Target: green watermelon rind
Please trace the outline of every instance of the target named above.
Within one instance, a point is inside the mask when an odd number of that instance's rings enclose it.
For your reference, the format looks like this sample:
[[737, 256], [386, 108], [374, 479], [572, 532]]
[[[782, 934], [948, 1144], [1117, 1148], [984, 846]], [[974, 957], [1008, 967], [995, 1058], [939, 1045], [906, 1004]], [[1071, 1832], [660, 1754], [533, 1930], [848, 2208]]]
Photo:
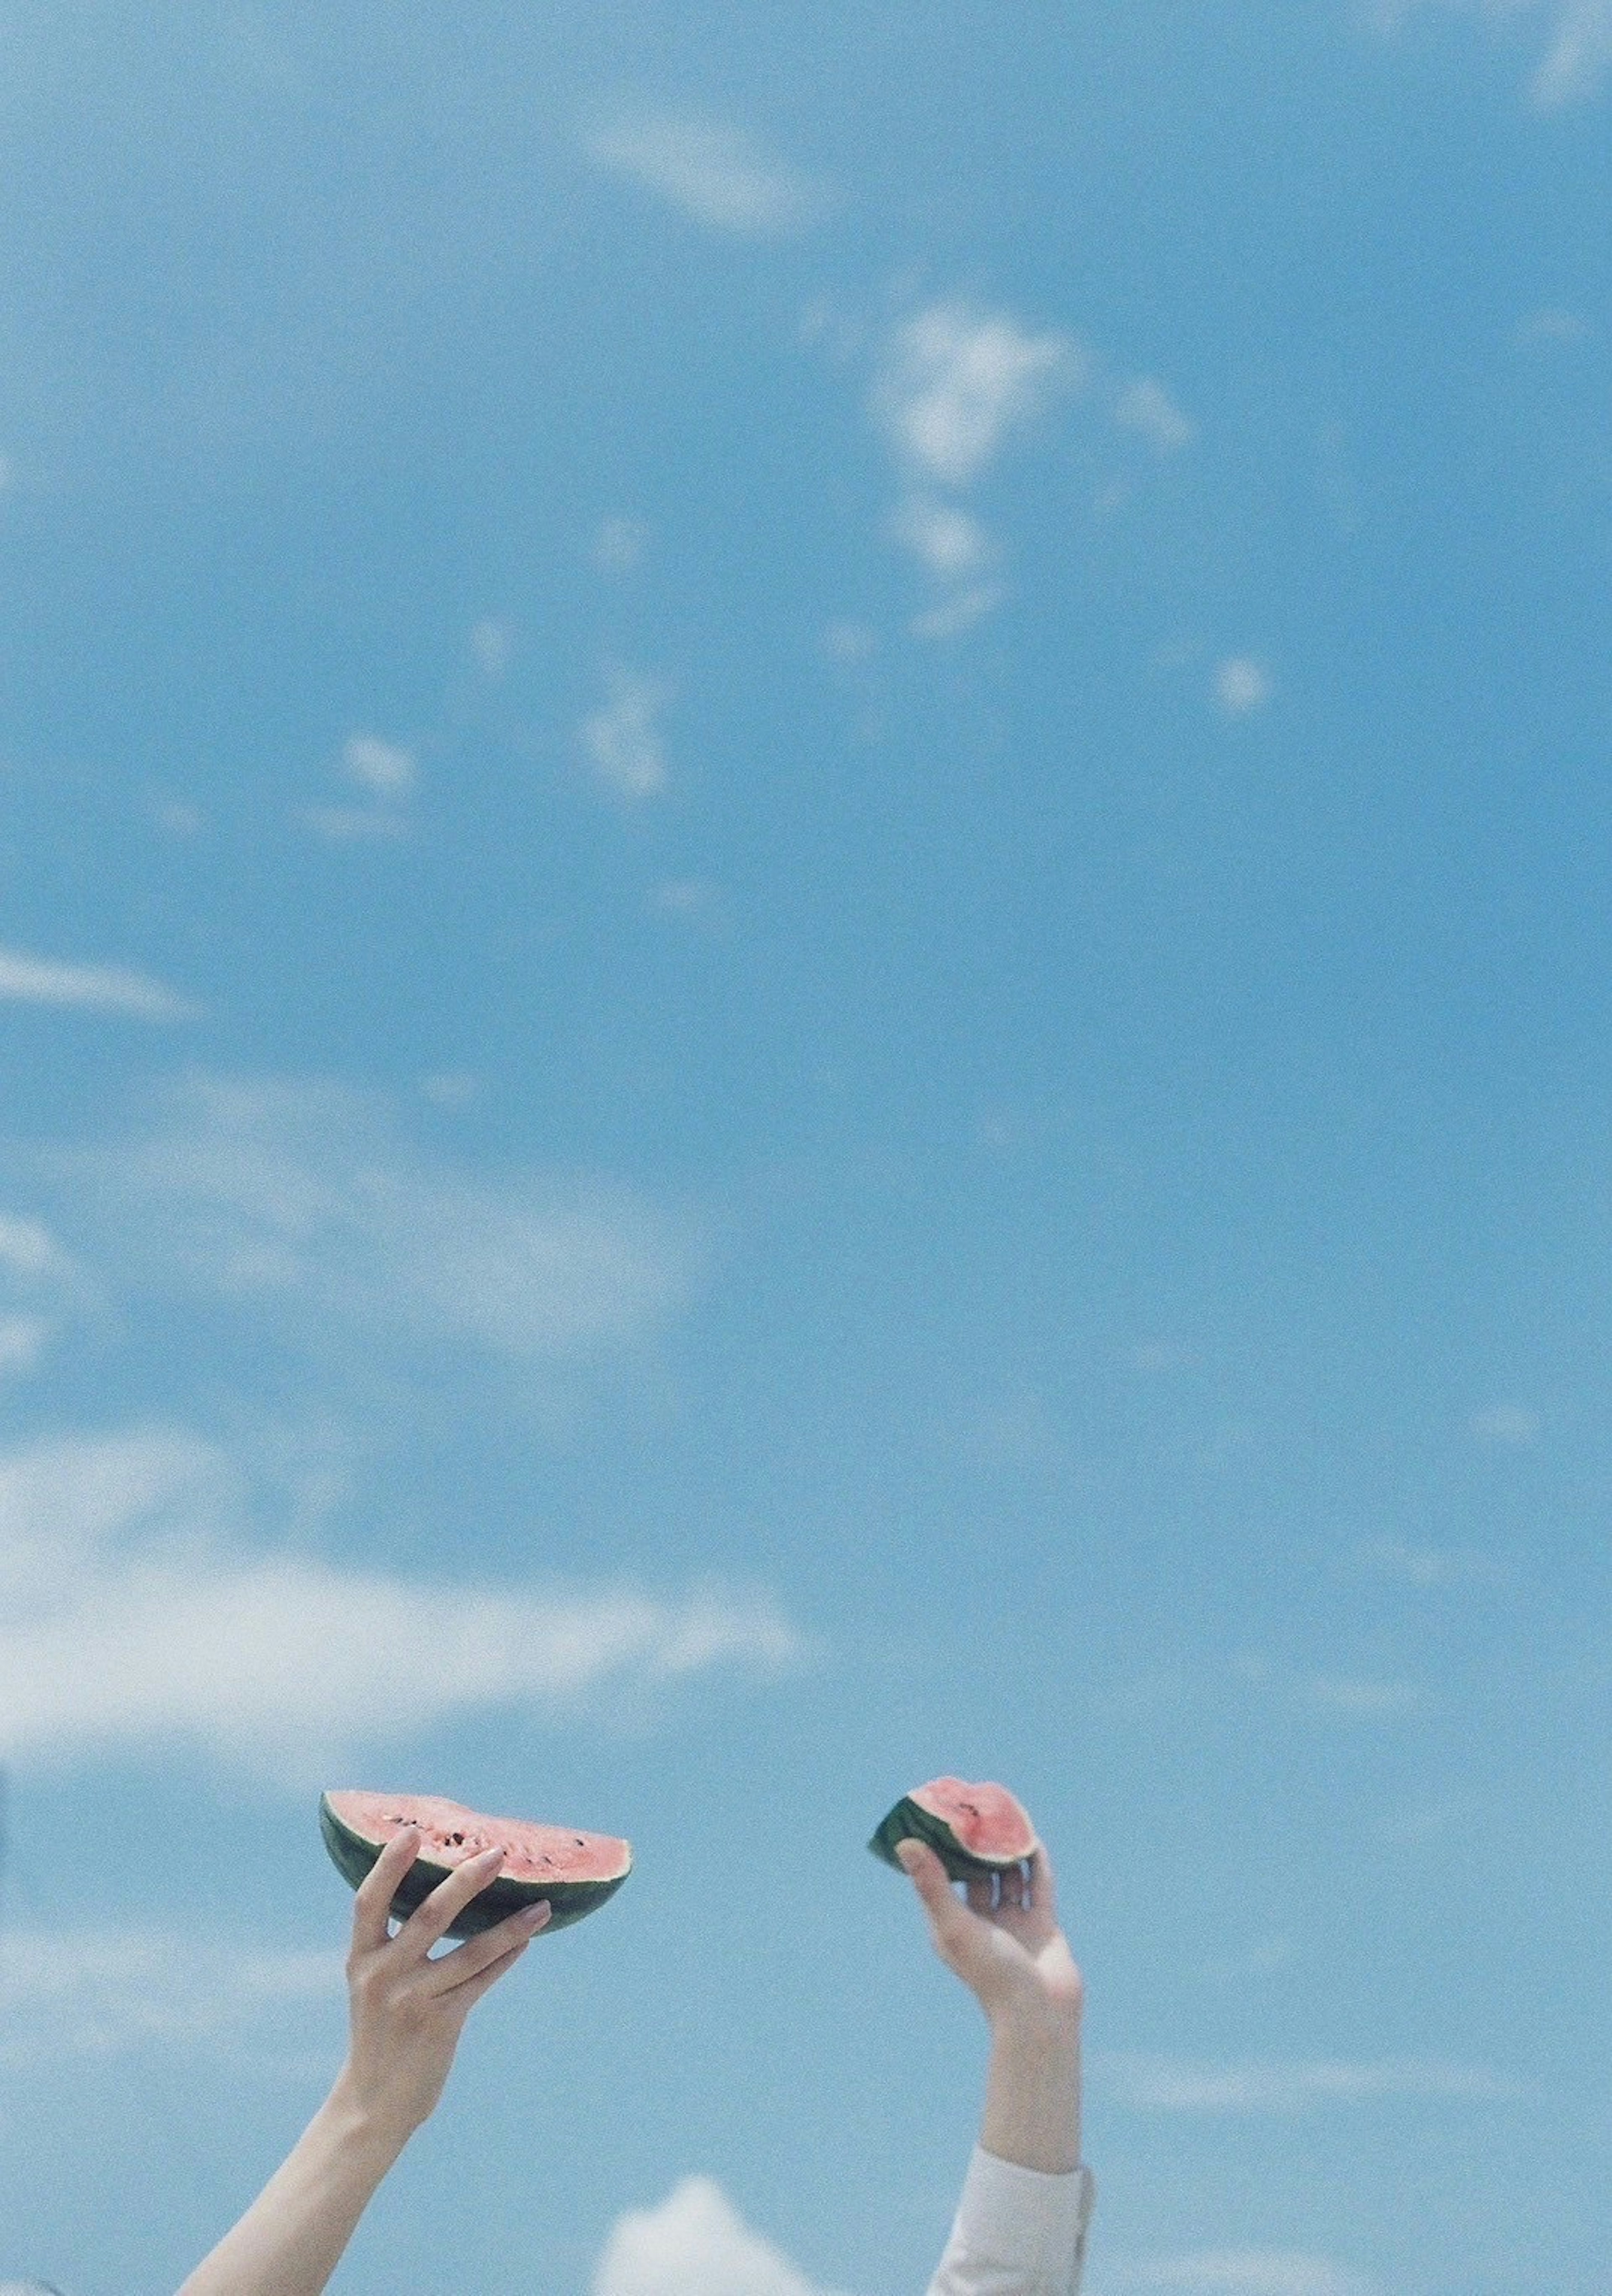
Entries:
[[[552, 1906], [549, 1920], [537, 1934], [540, 1937], [573, 1924], [603, 1905], [620, 1888], [631, 1871], [630, 1859], [621, 1874], [600, 1880], [531, 1882], [498, 1875], [463, 1908], [445, 1935], [461, 1939], [481, 1934], [511, 1915], [546, 1900]], [[384, 1847], [356, 1832], [336, 1815], [326, 1794], [320, 1795], [319, 1824], [327, 1850], [341, 1876], [356, 1890], [368, 1875]], [[405, 1875], [390, 1907], [392, 1918], [403, 1922], [454, 1869], [421, 1852]]]
[[900, 1841], [914, 1838], [932, 1848], [940, 1858], [950, 1880], [955, 1882], [987, 1878], [1024, 1863], [1021, 1857], [983, 1857], [964, 1848], [948, 1821], [927, 1810], [909, 1796], [903, 1796], [887, 1814], [868, 1844], [871, 1852], [899, 1871], [902, 1870], [895, 1853]]

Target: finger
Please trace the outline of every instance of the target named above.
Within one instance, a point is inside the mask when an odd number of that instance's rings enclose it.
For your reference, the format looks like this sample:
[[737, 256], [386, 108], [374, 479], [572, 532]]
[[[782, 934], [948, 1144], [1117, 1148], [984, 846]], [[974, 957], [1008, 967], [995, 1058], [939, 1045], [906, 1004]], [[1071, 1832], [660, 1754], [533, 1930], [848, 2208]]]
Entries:
[[1002, 1908], [1020, 1909], [1026, 1902], [1027, 1879], [1024, 1866], [1019, 1863], [1001, 1871], [999, 1877], [999, 1904]]
[[966, 1902], [970, 1910], [978, 1915], [987, 1915], [995, 1909], [995, 1892], [993, 1877], [990, 1875], [970, 1875], [966, 1883]]
[[355, 1951], [373, 1951], [388, 1942], [387, 1917], [397, 1889], [416, 1857], [422, 1839], [419, 1829], [407, 1826], [388, 1841], [356, 1893], [353, 1923], [353, 1944]]
[[519, 1938], [482, 1970], [451, 1989], [448, 1997], [456, 2010], [464, 2015], [522, 1957], [531, 1941], [530, 1935]]
[[547, 1899], [539, 1905], [517, 1911], [490, 1929], [455, 1948], [452, 1951], [426, 1964], [432, 1975], [430, 1990], [437, 1997], [457, 1989], [478, 1976], [487, 1966], [529, 1941], [548, 1923], [553, 1910]]
[[399, 1931], [399, 1942], [406, 1942], [409, 1955], [423, 1958], [441, 1938], [464, 1907], [495, 1878], [504, 1861], [505, 1852], [496, 1847], [455, 1868], [422, 1902]]
[[1028, 1893], [1024, 1902], [1027, 1906], [1043, 1914], [1056, 1924], [1057, 1919], [1057, 1902], [1055, 1876], [1051, 1859], [1047, 1850], [1038, 1843], [1028, 1862]]
[[896, 1846], [895, 1854], [899, 1863], [914, 1883], [916, 1890], [932, 1917], [937, 1915], [945, 1903], [954, 1903], [945, 1869], [934, 1850], [914, 1838], [906, 1838]]
[[910, 1879], [937, 1933], [944, 1932], [962, 1911], [941, 1858], [929, 1846], [909, 1837], [897, 1845], [895, 1855]]

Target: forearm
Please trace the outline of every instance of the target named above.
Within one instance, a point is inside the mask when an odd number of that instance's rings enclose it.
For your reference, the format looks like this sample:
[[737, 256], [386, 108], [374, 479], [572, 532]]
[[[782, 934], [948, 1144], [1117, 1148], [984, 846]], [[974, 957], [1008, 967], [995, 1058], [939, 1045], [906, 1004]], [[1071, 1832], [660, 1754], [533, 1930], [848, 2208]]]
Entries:
[[1005, 2161], [1045, 2173], [1067, 2173], [1081, 2163], [1081, 2028], [1079, 2013], [1039, 2010], [1003, 2016], [993, 2021], [985, 2103], [980, 2138], [983, 2148]]
[[340, 2079], [288, 2158], [240, 2221], [185, 2282], [178, 2296], [320, 2296], [373, 2194], [403, 2149], [407, 2136], [378, 2128]]

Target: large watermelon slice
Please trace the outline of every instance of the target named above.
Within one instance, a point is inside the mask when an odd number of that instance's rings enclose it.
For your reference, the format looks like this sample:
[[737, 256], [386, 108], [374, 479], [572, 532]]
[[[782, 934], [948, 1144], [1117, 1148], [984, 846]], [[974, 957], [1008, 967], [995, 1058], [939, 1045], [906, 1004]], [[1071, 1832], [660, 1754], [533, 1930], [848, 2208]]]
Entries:
[[909, 1792], [888, 1812], [868, 1845], [874, 1853], [899, 1869], [896, 1844], [909, 1838], [925, 1843], [937, 1853], [953, 1882], [983, 1878], [1026, 1860], [1040, 1845], [1027, 1813], [1008, 1789], [992, 1783], [972, 1784], [944, 1775]]
[[468, 1903], [447, 1934], [461, 1939], [484, 1931], [514, 1912], [547, 1898], [553, 1911], [540, 1936], [578, 1922], [612, 1896], [631, 1871], [631, 1846], [623, 1840], [567, 1827], [485, 1816], [441, 1797], [331, 1789], [320, 1796], [319, 1821], [325, 1845], [342, 1877], [357, 1890], [391, 1839], [407, 1825], [418, 1826], [423, 1837], [419, 1851], [392, 1901], [391, 1915], [401, 1921], [455, 1868], [495, 1846], [505, 1849], [505, 1863], [490, 1884]]

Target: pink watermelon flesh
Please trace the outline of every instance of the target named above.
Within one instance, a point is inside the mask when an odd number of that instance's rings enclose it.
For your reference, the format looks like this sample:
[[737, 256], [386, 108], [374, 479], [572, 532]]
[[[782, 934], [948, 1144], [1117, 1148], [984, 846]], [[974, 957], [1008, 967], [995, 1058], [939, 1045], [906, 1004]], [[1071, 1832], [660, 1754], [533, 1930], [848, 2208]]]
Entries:
[[959, 1847], [969, 1855], [991, 1864], [1005, 1864], [1027, 1859], [1039, 1844], [1027, 1813], [1008, 1789], [990, 1782], [971, 1784], [946, 1775], [911, 1791], [907, 1799], [949, 1826]]
[[351, 1887], [358, 1888], [388, 1841], [407, 1826], [419, 1828], [421, 1846], [393, 1900], [392, 1915], [401, 1920], [454, 1869], [496, 1846], [505, 1851], [504, 1863], [492, 1882], [465, 1907], [447, 1934], [452, 1938], [475, 1934], [515, 1910], [546, 1898], [551, 1908], [547, 1931], [568, 1926], [605, 1901], [629, 1875], [632, 1863], [630, 1844], [621, 1839], [583, 1830], [485, 1815], [442, 1797], [331, 1789], [321, 1797], [320, 1824], [329, 1854]]
[[441, 1797], [384, 1794], [354, 1790], [332, 1792], [325, 1797], [338, 1820], [379, 1849], [408, 1825], [422, 1831], [421, 1857], [450, 1870], [497, 1846], [506, 1851], [500, 1878], [533, 1882], [572, 1880], [596, 1881], [617, 1878], [630, 1861], [629, 1846], [621, 1839], [520, 1819], [487, 1816]]
[[947, 1775], [909, 1792], [884, 1816], [868, 1845], [876, 1856], [899, 1868], [896, 1852], [901, 1840], [912, 1837], [934, 1849], [953, 1881], [989, 1876], [1030, 1857], [1040, 1844], [1024, 1808], [1005, 1787], [991, 1783], [970, 1784]]

